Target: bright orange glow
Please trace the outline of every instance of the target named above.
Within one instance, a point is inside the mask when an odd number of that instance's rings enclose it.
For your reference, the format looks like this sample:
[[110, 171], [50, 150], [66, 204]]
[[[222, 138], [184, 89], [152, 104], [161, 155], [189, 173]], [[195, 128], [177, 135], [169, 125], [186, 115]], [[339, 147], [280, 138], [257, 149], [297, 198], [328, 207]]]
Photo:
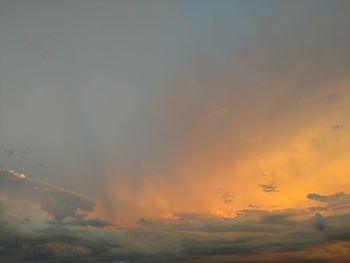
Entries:
[[[255, 112], [249, 113], [250, 109], [243, 108], [245, 118], [234, 124], [230, 124], [230, 111], [222, 107], [212, 113], [200, 113], [186, 131], [182, 152], [182, 158], [175, 160], [165, 167], [159, 170], [150, 164], [143, 164], [137, 172], [137, 181], [135, 175], [127, 166], [107, 165], [106, 178], [114, 178], [111, 173], [118, 174], [117, 179], [108, 180], [108, 187], [111, 198], [108, 214], [102, 206], [97, 207], [95, 214], [106, 217], [121, 225], [132, 225], [141, 217], [147, 218], [174, 219], [177, 212], [200, 213], [210, 213], [222, 217], [235, 217], [238, 210], [251, 209], [261, 209], [270, 210], [294, 207], [304, 207], [306, 194], [312, 192], [329, 194], [350, 189], [349, 175], [350, 168], [347, 164], [350, 159], [350, 134], [348, 130], [350, 124], [346, 109], [349, 97], [345, 84], [338, 84], [329, 89], [345, 94], [343, 100], [336, 105], [332, 105], [320, 115], [314, 116], [310, 112], [306, 113], [300, 108], [277, 128], [254, 117]], [[241, 132], [236, 125], [246, 125], [246, 118], [257, 122], [262, 134], [255, 131]], [[318, 108], [317, 97], [327, 92], [326, 88], [316, 96], [310, 107]], [[260, 185], [272, 185], [276, 191], [264, 192]], [[225, 125], [226, 129], [215, 134], [216, 125]], [[339, 127], [335, 126], [334, 119], [343, 124]]]

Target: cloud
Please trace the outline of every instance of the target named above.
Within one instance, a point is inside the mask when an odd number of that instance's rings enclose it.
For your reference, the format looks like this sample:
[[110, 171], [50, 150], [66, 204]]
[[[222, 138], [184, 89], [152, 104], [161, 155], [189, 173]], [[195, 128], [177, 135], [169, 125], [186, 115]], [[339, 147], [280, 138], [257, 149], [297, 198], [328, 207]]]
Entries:
[[315, 193], [311, 193], [307, 194], [307, 198], [313, 200], [326, 203], [344, 201], [349, 201], [350, 199], [350, 195], [346, 194], [342, 193], [344, 192], [340, 192], [330, 195], [322, 195]]
[[323, 231], [326, 227], [326, 223], [327, 223], [323, 216], [319, 213], [316, 213], [314, 217], [313, 218], [313, 224], [315, 228], [321, 231]]
[[[325, 160], [339, 161], [349, 151], [344, 148], [347, 134], [342, 132], [336, 133], [320, 129], [338, 123], [348, 127], [345, 109], [348, 99], [348, 84], [349, 47], [347, 6], [339, 8], [338, 3], [326, 4], [268, 4], [269, 8], [256, 8], [252, 5], [222, 3], [218, 5], [212, 4], [192, 17], [183, 17], [188, 5], [180, 4], [173, 8], [166, 4], [158, 8], [135, 5], [111, 4], [105, 11], [91, 2], [83, 9], [65, 13], [65, 21], [72, 21], [72, 27], [65, 26], [52, 3], [42, 6], [45, 12], [33, 5], [25, 6], [10, 1], [2, 8], [4, 15], [2, 38], [18, 43], [28, 40], [26, 32], [36, 31], [29, 38], [36, 47], [45, 46], [52, 50], [54, 55], [48, 68], [45, 63], [36, 63], [33, 50], [14, 45], [3, 45], [4, 65], [12, 65], [13, 53], [18, 60], [15, 66], [31, 67], [31, 72], [17, 80], [28, 85], [20, 85], [5, 71], [14, 72], [12, 68], [5, 68], [3, 79], [7, 79], [1, 90], [1, 142], [4, 148], [13, 149], [19, 158], [23, 149], [30, 149], [34, 152], [26, 157], [20, 167], [52, 182], [60, 182], [86, 195], [98, 204], [99, 212], [115, 222], [134, 222], [141, 217], [154, 217], [166, 210], [198, 212], [217, 211], [225, 205], [222, 200], [208, 195], [224, 183], [227, 190], [234, 193], [236, 201], [228, 203], [236, 209], [243, 209], [251, 202], [265, 209], [269, 204], [256, 186], [272, 181], [290, 197], [301, 198], [314, 187], [319, 191], [339, 191], [339, 182], [345, 182], [342, 171], [333, 172], [336, 178], [329, 179]], [[306, 144], [312, 137], [321, 138], [324, 131], [342, 139], [326, 148], [309, 153]], [[265, 182], [256, 175], [271, 172]], [[11, 160], [5, 159], [7, 167], [19, 167]], [[22, 15], [16, 8], [27, 10], [30, 6], [33, 10]], [[58, 4], [61, 9], [74, 10], [65, 4]], [[318, 175], [319, 180], [313, 181], [311, 171]], [[303, 192], [299, 196], [294, 190], [303, 187]], [[273, 193], [276, 205], [280, 195]], [[59, 217], [73, 213], [65, 210]], [[151, 52], [144, 52], [145, 46], [150, 47]], [[35, 30], [40, 23], [42, 31]], [[295, 162], [286, 162], [292, 156]], [[271, 193], [274, 188], [264, 188]], [[253, 161], [245, 156], [254, 156]], [[94, 24], [92, 33], [90, 23]]]
[[0, 170], [0, 191], [14, 198], [20, 198], [32, 201], [41, 205], [45, 209], [58, 218], [62, 218], [71, 215], [75, 215], [78, 208], [85, 212], [93, 211], [94, 206], [92, 203], [83, 197], [77, 194], [61, 188], [52, 185], [30, 176], [10, 170]]
[[227, 191], [224, 191], [224, 190], [220, 188], [216, 193], [222, 201], [226, 204], [232, 203], [234, 200], [234, 196], [231, 192]]
[[[227, 262], [266, 262], [268, 254], [281, 257], [275, 262], [287, 262], [297, 255], [292, 254], [336, 242], [348, 242], [350, 238], [349, 223], [344, 224], [344, 220], [349, 219], [349, 214], [341, 216], [337, 215], [323, 217], [318, 212], [314, 215], [306, 209], [286, 209], [277, 211], [247, 210], [236, 218], [230, 219], [222, 219], [208, 215], [191, 215], [187, 217], [180, 214], [177, 222], [163, 222], [142, 220], [141, 224], [146, 228], [138, 231], [138, 235], [154, 235], [157, 239], [150, 238], [156, 243], [165, 240], [169, 245], [161, 250], [175, 250], [176, 254], [172, 255], [168, 253], [162, 257], [163, 260], [180, 262], [185, 259], [199, 257], [192, 262], [218, 262], [213, 259], [211, 261], [206, 257], [217, 256], [242, 256], [240, 260]], [[299, 255], [297, 262], [311, 262], [326, 261], [326, 259], [315, 255], [311, 258], [306, 255]], [[252, 255], [256, 255], [255, 260], [250, 260]]]
[[101, 228], [106, 227], [113, 226], [113, 224], [105, 220], [97, 218], [92, 219], [88, 219], [72, 217], [67, 217], [63, 219], [62, 218], [62, 222], [68, 225], [81, 226], [91, 226]]
[[48, 260], [56, 257], [61, 258], [63, 262], [69, 257], [84, 257], [90, 255], [97, 255], [109, 247], [117, 247], [119, 237], [122, 231], [116, 229], [113, 224], [102, 219], [96, 218], [88, 218], [86, 213], [92, 211], [94, 205], [83, 197], [77, 194], [61, 188], [48, 184], [33, 177], [14, 171], [0, 170], [0, 259], [10, 255], [10, 262], [16, 259], [18, 254], [22, 255], [20, 261], [35, 260]]
[[275, 192], [277, 192], [277, 188], [278, 187], [274, 186], [274, 184], [262, 184], [258, 185], [262, 188], [262, 191], [270, 193]]
[[[340, 184], [348, 184], [348, 134], [343, 132], [331, 133], [329, 127], [337, 121], [348, 128], [348, 83], [349, 64], [348, 3], [337, 1], [331, 3], [268, 3], [262, 8], [252, 5], [212, 3], [209, 8], [195, 4], [188, 19], [183, 13], [189, 10], [181, 3], [179, 7], [147, 5], [84, 4], [84, 9], [80, 5], [20, 4], [16, 1], [8, 1], [2, 8], [2, 50], [4, 84], [1, 89], [0, 142], [18, 154], [24, 145], [34, 151], [29, 157], [36, 163], [44, 163], [45, 167], [37, 168], [28, 161], [20, 165], [27, 170], [36, 171], [51, 182], [59, 181], [84, 193], [106, 210], [116, 222], [142, 217], [137, 227], [120, 231], [105, 221], [88, 217], [95, 205], [80, 195], [29, 176], [23, 178], [20, 173], [1, 173], [0, 178], [0, 245], [1, 261], [10, 262], [9, 258], [64, 261], [104, 261], [167, 262], [171, 261], [226, 262], [262, 261], [275, 262], [327, 261], [330, 254], [339, 255], [349, 246], [349, 200], [343, 196], [334, 197], [313, 193], [308, 200], [314, 206], [304, 209], [265, 210], [272, 204], [287, 207], [305, 199], [305, 194], [314, 190], [322, 193], [339, 191]], [[24, 32], [33, 32], [32, 43], [52, 48], [52, 61], [37, 63], [36, 54], [20, 45]], [[245, 209], [250, 202], [259, 206], [239, 211], [236, 218], [219, 217], [209, 214], [224, 206]], [[213, 198], [212, 193], [223, 184], [236, 198]], [[261, 181], [260, 175], [267, 171], [276, 171], [267, 178], [279, 187]], [[163, 210], [172, 210], [168, 219], [156, 219]], [[309, 142], [313, 137], [318, 138], [316, 146], [309, 151]], [[13, 159], [6, 158], [6, 166], [14, 166]], [[340, 139], [324, 137], [324, 132]], [[333, 161], [337, 168], [329, 167]]]
[[[137, 262], [218, 262], [240, 262], [261, 262], [266, 261], [287, 262], [292, 258], [299, 262], [326, 260], [329, 254], [318, 255], [324, 246], [343, 241], [340, 251], [350, 243], [350, 211], [336, 210], [331, 214], [321, 215], [322, 206], [311, 209], [283, 209], [272, 211], [260, 210], [256, 207], [242, 211], [234, 218], [224, 218], [205, 213], [175, 213], [171, 218], [161, 219], [140, 219], [137, 227], [126, 229], [119, 229], [107, 221], [97, 218], [87, 218], [87, 214], [72, 212], [72, 205], [79, 210], [85, 203], [94, 206], [87, 201], [76, 201], [75, 198], [62, 196], [79, 196], [61, 188], [58, 194], [53, 194], [52, 198], [63, 200], [73, 200], [68, 213], [58, 217], [47, 206], [31, 196], [32, 192], [25, 189], [43, 185], [32, 178], [19, 178], [14, 175], [15, 172], [1, 171], [0, 176], [1, 182], [7, 185], [11, 191], [3, 191], [4, 187], [0, 188], [0, 258], [6, 258], [8, 262], [16, 262], [37, 261], [44, 262], [54, 259], [58, 262], [74, 261], [79, 262], [129, 261], [133, 259]], [[349, 201], [349, 195], [342, 193], [330, 195], [320, 195], [316, 193], [309, 193], [307, 198], [319, 204], [326, 204], [329, 210]], [[48, 194], [57, 190], [51, 185]], [[314, 254], [303, 253], [308, 250], [312, 250]]]

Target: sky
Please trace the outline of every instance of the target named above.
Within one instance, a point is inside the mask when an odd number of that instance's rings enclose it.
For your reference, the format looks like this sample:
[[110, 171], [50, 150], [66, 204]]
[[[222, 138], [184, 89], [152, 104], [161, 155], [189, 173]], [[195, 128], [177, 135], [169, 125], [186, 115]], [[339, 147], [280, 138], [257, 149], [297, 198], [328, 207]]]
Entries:
[[350, 246], [350, 5], [348, 0], [267, 1], [238, 1], [84, 0], [0, 0], [0, 262], [177, 262], [181, 263], [214, 262], [348, 262]]

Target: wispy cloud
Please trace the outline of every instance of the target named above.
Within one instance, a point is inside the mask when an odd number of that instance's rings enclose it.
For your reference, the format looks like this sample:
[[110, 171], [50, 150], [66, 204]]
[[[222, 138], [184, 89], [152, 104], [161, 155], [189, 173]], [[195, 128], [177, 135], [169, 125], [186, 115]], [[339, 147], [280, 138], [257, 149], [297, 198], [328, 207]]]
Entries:
[[277, 192], [277, 187], [273, 184], [262, 184], [258, 185], [262, 188], [262, 191], [270, 193], [275, 192]]

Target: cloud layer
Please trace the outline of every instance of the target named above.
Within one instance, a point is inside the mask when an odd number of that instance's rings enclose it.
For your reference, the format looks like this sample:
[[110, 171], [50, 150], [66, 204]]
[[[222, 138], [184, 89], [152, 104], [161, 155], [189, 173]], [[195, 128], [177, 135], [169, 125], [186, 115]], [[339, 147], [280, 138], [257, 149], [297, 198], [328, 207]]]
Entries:
[[[121, 229], [101, 219], [90, 219], [87, 214], [77, 213], [78, 210], [91, 211], [93, 205], [81, 197], [68, 191], [37, 182], [33, 177], [18, 178], [13, 171], [1, 170], [0, 175], [1, 184], [7, 186], [8, 191], [1, 191], [0, 200], [0, 257], [10, 262], [21, 262], [32, 261], [49, 262], [53, 260], [57, 262], [102, 262], [106, 261], [137, 262], [289, 262], [344, 262], [350, 258], [345, 252], [350, 246], [350, 194], [338, 193], [326, 196], [313, 193], [306, 194], [311, 202], [307, 207], [275, 210], [270, 211], [249, 207], [240, 211], [236, 218], [225, 218], [211, 214], [177, 213], [166, 219], [139, 219], [137, 228]], [[40, 202], [36, 195], [42, 185], [46, 186], [47, 194], [54, 190], [50, 204]], [[51, 211], [70, 211], [58, 215]], [[231, 194], [225, 193], [224, 198], [231, 197]], [[334, 253], [338, 253], [334, 258]]]

